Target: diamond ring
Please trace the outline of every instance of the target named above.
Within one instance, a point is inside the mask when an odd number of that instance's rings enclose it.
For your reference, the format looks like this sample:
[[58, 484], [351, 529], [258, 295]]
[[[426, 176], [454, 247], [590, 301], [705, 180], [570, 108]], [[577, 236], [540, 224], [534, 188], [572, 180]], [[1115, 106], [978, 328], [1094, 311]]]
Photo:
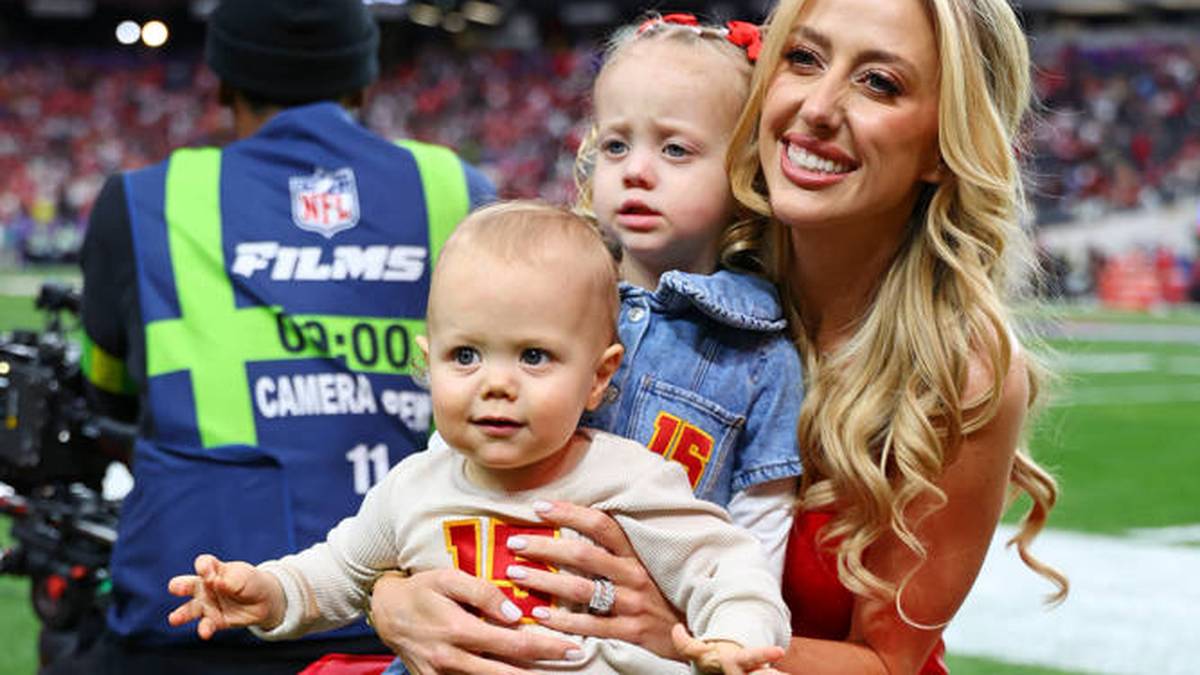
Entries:
[[594, 587], [592, 596], [588, 606], [588, 612], [595, 615], [606, 616], [611, 614], [615, 601], [615, 587], [611, 580], [603, 577], [594, 578]]

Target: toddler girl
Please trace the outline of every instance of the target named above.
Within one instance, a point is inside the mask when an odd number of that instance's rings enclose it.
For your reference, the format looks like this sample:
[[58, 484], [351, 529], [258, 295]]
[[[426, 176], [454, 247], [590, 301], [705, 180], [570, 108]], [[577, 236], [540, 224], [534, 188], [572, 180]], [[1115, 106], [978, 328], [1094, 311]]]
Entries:
[[730, 136], [748, 91], [752, 64], [758, 53], [758, 28], [740, 21], [721, 27], [701, 24], [691, 15], [669, 14], [617, 31], [594, 85], [594, 125], [578, 154], [579, 206], [621, 247], [620, 333], [627, 354], [607, 393], [608, 404], [587, 416], [585, 424], [628, 437], [685, 466], [696, 495], [728, 508], [735, 522], [749, 530], [762, 542], [777, 574], [781, 569], [800, 467], [795, 439], [802, 380], [801, 365], [786, 333], [786, 320], [774, 286], [758, 275], [757, 244], [740, 225], [725, 165]]

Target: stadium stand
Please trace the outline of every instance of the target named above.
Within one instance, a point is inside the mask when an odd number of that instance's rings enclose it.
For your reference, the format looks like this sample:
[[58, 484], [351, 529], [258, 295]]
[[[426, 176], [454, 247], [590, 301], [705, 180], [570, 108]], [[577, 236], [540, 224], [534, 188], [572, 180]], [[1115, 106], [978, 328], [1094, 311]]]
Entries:
[[[70, 259], [80, 230], [105, 174], [157, 162], [174, 147], [227, 141], [229, 124], [216, 102], [216, 81], [197, 59], [155, 61], [70, 50], [38, 51], [0, 54], [0, 220], [6, 248], [20, 252], [26, 260]], [[593, 52], [587, 47], [560, 50], [494, 50], [465, 53], [436, 48], [423, 52], [419, 61], [396, 65], [373, 90], [363, 116], [368, 125], [392, 137], [410, 137], [452, 146], [487, 172], [506, 197], [541, 195], [557, 202], [572, 197], [571, 167], [574, 151], [585, 128], [586, 96], [590, 82]]]
[[[200, 65], [199, 52], [175, 51], [169, 58], [148, 53], [122, 55], [110, 49], [46, 48], [0, 51], [0, 261], [71, 261], [91, 204], [105, 174], [157, 162], [173, 147], [227, 141], [229, 124], [216, 102], [214, 77]], [[1043, 105], [1041, 120], [1031, 128], [1028, 154], [1033, 181], [1031, 195], [1039, 227], [1090, 220], [1124, 210], [1153, 208], [1200, 194], [1200, 47], [1191, 31], [1116, 29], [1085, 33], [1052, 30], [1033, 35], [1037, 90]], [[409, 137], [449, 145], [487, 172], [505, 197], [538, 195], [555, 202], [573, 197], [572, 163], [574, 150], [586, 128], [587, 94], [596, 59], [596, 45], [582, 42], [567, 47], [524, 49], [456, 49], [446, 42], [431, 42], [391, 65], [372, 91], [363, 116], [367, 125], [391, 137]], [[1192, 251], [1176, 250], [1187, 259], [1182, 273], [1188, 276]], [[1099, 280], [1094, 278], [1079, 286], [1097, 291]], [[1071, 290], [1071, 285], [1054, 284], [1049, 290]]]
[[1052, 34], [1035, 39], [1037, 71], [1036, 84], [1044, 109], [1041, 123], [1033, 129], [1033, 165], [1037, 182], [1033, 193], [1040, 224], [1094, 217], [1113, 210], [1152, 207], [1200, 192], [1200, 49], [1193, 32], [1182, 34], [1162, 30], [1154, 32], [1124, 32], [1066, 37]]

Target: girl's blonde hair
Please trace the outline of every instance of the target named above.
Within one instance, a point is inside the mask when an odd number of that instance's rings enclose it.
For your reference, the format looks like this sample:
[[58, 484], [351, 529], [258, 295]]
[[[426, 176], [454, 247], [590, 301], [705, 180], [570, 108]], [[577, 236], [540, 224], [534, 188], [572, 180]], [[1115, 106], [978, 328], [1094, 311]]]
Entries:
[[[670, 41], [707, 49], [726, 58], [739, 77], [740, 90], [727, 93], [739, 103], [746, 100], [754, 67], [745, 50], [729, 41], [727, 28], [713, 24], [690, 25], [665, 21], [658, 13], [648, 13], [641, 21], [623, 26], [614, 31], [606, 43], [602, 58], [602, 64], [595, 78], [597, 83], [605, 69], [618, 60], [631, 46], [656, 41]], [[761, 228], [752, 224], [752, 214], [739, 208], [739, 213], [722, 234], [718, 257], [722, 266], [753, 272], [763, 272], [760, 250]], [[577, 151], [574, 169], [576, 192], [575, 211], [595, 222], [593, 206], [593, 176], [599, 149], [598, 127], [593, 119]], [[695, 105], [691, 101], [680, 105]]]
[[[841, 583], [857, 594], [895, 600], [903, 619], [914, 625], [900, 606], [899, 596], [912, 572], [898, 583], [874, 575], [862, 562], [867, 548], [890, 531], [922, 561], [928, 554], [914, 531], [919, 518], [908, 511], [918, 497], [931, 496], [940, 509], [947, 498], [934, 482], [956, 458], [965, 436], [985, 426], [996, 414], [1015, 347], [1009, 302], [1032, 273], [1031, 244], [1022, 226], [1025, 202], [1017, 153], [1021, 125], [1031, 100], [1029, 56], [1025, 36], [1007, 0], [923, 0], [935, 32], [940, 64], [939, 145], [946, 178], [926, 188], [908, 225], [906, 236], [851, 338], [829, 353], [818, 354], [791, 298], [788, 302], [797, 345], [806, 363], [808, 386], [797, 430], [804, 472], [799, 508], [834, 509], [837, 515], [821, 535], [823, 542], [835, 542]], [[734, 197], [759, 216], [756, 223], [766, 241], [767, 270], [787, 297], [790, 249], [785, 226], [773, 220], [758, 157], [758, 127], [763, 100], [805, 0], [782, 0], [768, 20], [764, 47], [752, 81], [750, 95], [731, 140], [729, 160]], [[1033, 499], [1014, 539], [1023, 562], [1057, 586], [1051, 601], [1064, 599], [1069, 582], [1061, 573], [1033, 557], [1028, 546], [1045, 523], [1059, 493], [1054, 479], [1018, 448], [1010, 479], [1013, 497], [1021, 490]], [[986, 364], [991, 386], [979, 396], [964, 398], [972, 356]], [[1027, 354], [1031, 406], [1044, 370]]]

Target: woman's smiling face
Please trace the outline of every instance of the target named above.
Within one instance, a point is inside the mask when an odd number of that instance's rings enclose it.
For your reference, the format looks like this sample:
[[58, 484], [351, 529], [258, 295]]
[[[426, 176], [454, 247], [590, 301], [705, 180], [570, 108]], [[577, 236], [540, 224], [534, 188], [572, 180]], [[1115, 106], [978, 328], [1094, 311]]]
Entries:
[[802, 229], [844, 226], [903, 231], [923, 184], [940, 180], [938, 144], [939, 61], [932, 24], [921, 0], [810, 0], [789, 28], [779, 64], [765, 92], [759, 130], [758, 150], [774, 215], [788, 227]]

